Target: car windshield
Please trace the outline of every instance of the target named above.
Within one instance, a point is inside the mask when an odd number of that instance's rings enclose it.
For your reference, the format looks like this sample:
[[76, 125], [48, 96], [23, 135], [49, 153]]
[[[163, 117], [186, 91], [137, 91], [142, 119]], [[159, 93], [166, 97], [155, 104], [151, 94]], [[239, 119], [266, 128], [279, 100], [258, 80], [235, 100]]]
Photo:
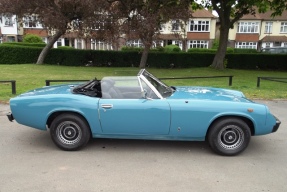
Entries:
[[147, 71], [145, 69], [141, 74], [155, 87], [162, 96], [164, 98], [171, 96], [175, 90], [175, 88], [168, 86], [157, 78]]

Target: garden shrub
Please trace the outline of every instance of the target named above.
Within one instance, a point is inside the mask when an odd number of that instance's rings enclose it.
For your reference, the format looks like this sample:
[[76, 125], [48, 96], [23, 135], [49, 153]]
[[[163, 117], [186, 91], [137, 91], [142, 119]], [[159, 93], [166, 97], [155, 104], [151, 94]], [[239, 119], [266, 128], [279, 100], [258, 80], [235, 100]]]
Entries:
[[182, 50], [176, 45], [168, 45], [164, 47], [164, 51], [167, 52], [179, 52]]
[[23, 42], [26, 43], [44, 43], [42, 39], [42, 38], [37, 35], [31, 34], [26, 34], [25, 36], [24, 34]]

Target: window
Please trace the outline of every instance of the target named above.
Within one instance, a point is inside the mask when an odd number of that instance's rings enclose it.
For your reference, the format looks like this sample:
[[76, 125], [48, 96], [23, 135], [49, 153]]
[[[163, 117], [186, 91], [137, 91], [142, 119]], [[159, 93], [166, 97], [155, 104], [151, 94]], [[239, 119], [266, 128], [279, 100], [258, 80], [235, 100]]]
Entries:
[[152, 47], [154, 48], [159, 47], [163, 47], [164, 45], [164, 41], [162, 40], [156, 40], [158, 41], [153, 41], [153, 46]]
[[210, 26], [210, 22], [208, 21], [200, 20], [202, 21], [195, 20], [191, 20], [190, 23], [190, 31], [195, 32], [209, 32], [210, 27], [208, 26]]
[[180, 29], [180, 21], [178, 20], [172, 20], [172, 31], [179, 31]]
[[91, 40], [91, 49], [94, 50], [112, 50], [112, 45], [109, 43], [107, 43], [103, 41], [95, 40]]
[[12, 16], [6, 16], [8, 17], [4, 17], [4, 22], [5, 20], [4, 26], [7, 26], [5, 27], [9, 26], [8, 27], [13, 26], [13, 21]]
[[48, 40], [47, 42], [47, 37], [42, 37], [42, 41], [47, 44]]
[[189, 41], [189, 48], [208, 48], [208, 41], [200, 40], [191, 40], [193, 41]]
[[281, 33], [287, 33], [287, 22], [281, 22], [280, 34]]
[[82, 49], [83, 47], [82, 48], [83, 44], [81, 39], [76, 39], [76, 43], [77, 47], [75, 48], [79, 49]]
[[239, 22], [238, 27], [238, 33], [258, 33], [259, 31], [259, 22]]
[[284, 42], [283, 45], [283, 47], [287, 47], [287, 42]]
[[141, 41], [142, 40], [131, 40], [127, 42], [126, 45], [132, 47], [143, 47], [143, 45]]
[[236, 44], [236, 48], [247, 49], [257, 49], [257, 42], [237, 42]]
[[159, 27], [160, 31], [164, 31], [165, 29], [165, 24], [163, 24], [161, 23]]
[[177, 45], [182, 51], [182, 41], [176, 40], [172, 40], [172, 44], [175, 45]]
[[1, 35], [0, 38], [0, 44], [3, 43], [3, 40]]
[[7, 42], [15, 42], [16, 39], [15, 36], [7, 36]]
[[100, 15], [98, 20], [96, 20], [94, 24], [94, 28], [97, 30], [104, 30], [110, 26], [111, 24], [112, 26], [112, 21], [113, 21], [111, 16], [109, 15]]
[[42, 28], [42, 25], [37, 21], [37, 17], [35, 16], [27, 16], [23, 18], [25, 19], [24, 20], [23, 27], [26, 28]]
[[272, 24], [274, 23], [270, 22], [266, 22], [265, 26], [265, 30], [264, 33], [272, 33]]
[[274, 42], [274, 46], [278, 47], [281, 46], [281, 42]]
[[270, 47], [270, 43], [268, 42], [266, 42], [265, 47], [268, 48]]
[[62, 46], [62, 39], [60, 37], [57, 41], [57, 47]]

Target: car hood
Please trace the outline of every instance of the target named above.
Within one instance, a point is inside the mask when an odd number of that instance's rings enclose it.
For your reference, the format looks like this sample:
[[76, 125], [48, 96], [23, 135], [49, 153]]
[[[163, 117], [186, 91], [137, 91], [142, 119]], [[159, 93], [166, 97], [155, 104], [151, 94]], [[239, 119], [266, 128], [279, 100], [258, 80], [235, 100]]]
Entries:
[[197, 87], [183, 86], [179, 86], [181, 87], [176, 87], [176, 91], [168, 98], [171, 99], [200, 99], [211, 100], [228, 101], [247, 102], [253, 102], [246, 98], [242, 92], [233, 90], [217, 88], [207, 87]]
[[40, 88], [35, 89], [19, 95], [19, 97], [28, 96], [44, 95], [51, 94], [72, 94], [72, 92], [71, 90], [77, 85], [73, 84], [68, 84], [64, 85], [59, 85], [51, 86], [47, 86]]

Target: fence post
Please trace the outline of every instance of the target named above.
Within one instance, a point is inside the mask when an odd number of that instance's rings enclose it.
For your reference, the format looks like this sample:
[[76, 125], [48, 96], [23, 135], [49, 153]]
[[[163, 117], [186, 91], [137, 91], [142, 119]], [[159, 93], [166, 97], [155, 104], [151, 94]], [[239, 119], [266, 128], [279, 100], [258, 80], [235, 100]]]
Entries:
[[262, 77], [257, 77], [257, 87], [260, 87], [260, 78]]
[[229, 86], [232, 86], [232, 80], [233, 76], [229, 76]]
[[12, 89], [12, 94], [16, 94], [16, 81], [14, 80], [11, 81]]

